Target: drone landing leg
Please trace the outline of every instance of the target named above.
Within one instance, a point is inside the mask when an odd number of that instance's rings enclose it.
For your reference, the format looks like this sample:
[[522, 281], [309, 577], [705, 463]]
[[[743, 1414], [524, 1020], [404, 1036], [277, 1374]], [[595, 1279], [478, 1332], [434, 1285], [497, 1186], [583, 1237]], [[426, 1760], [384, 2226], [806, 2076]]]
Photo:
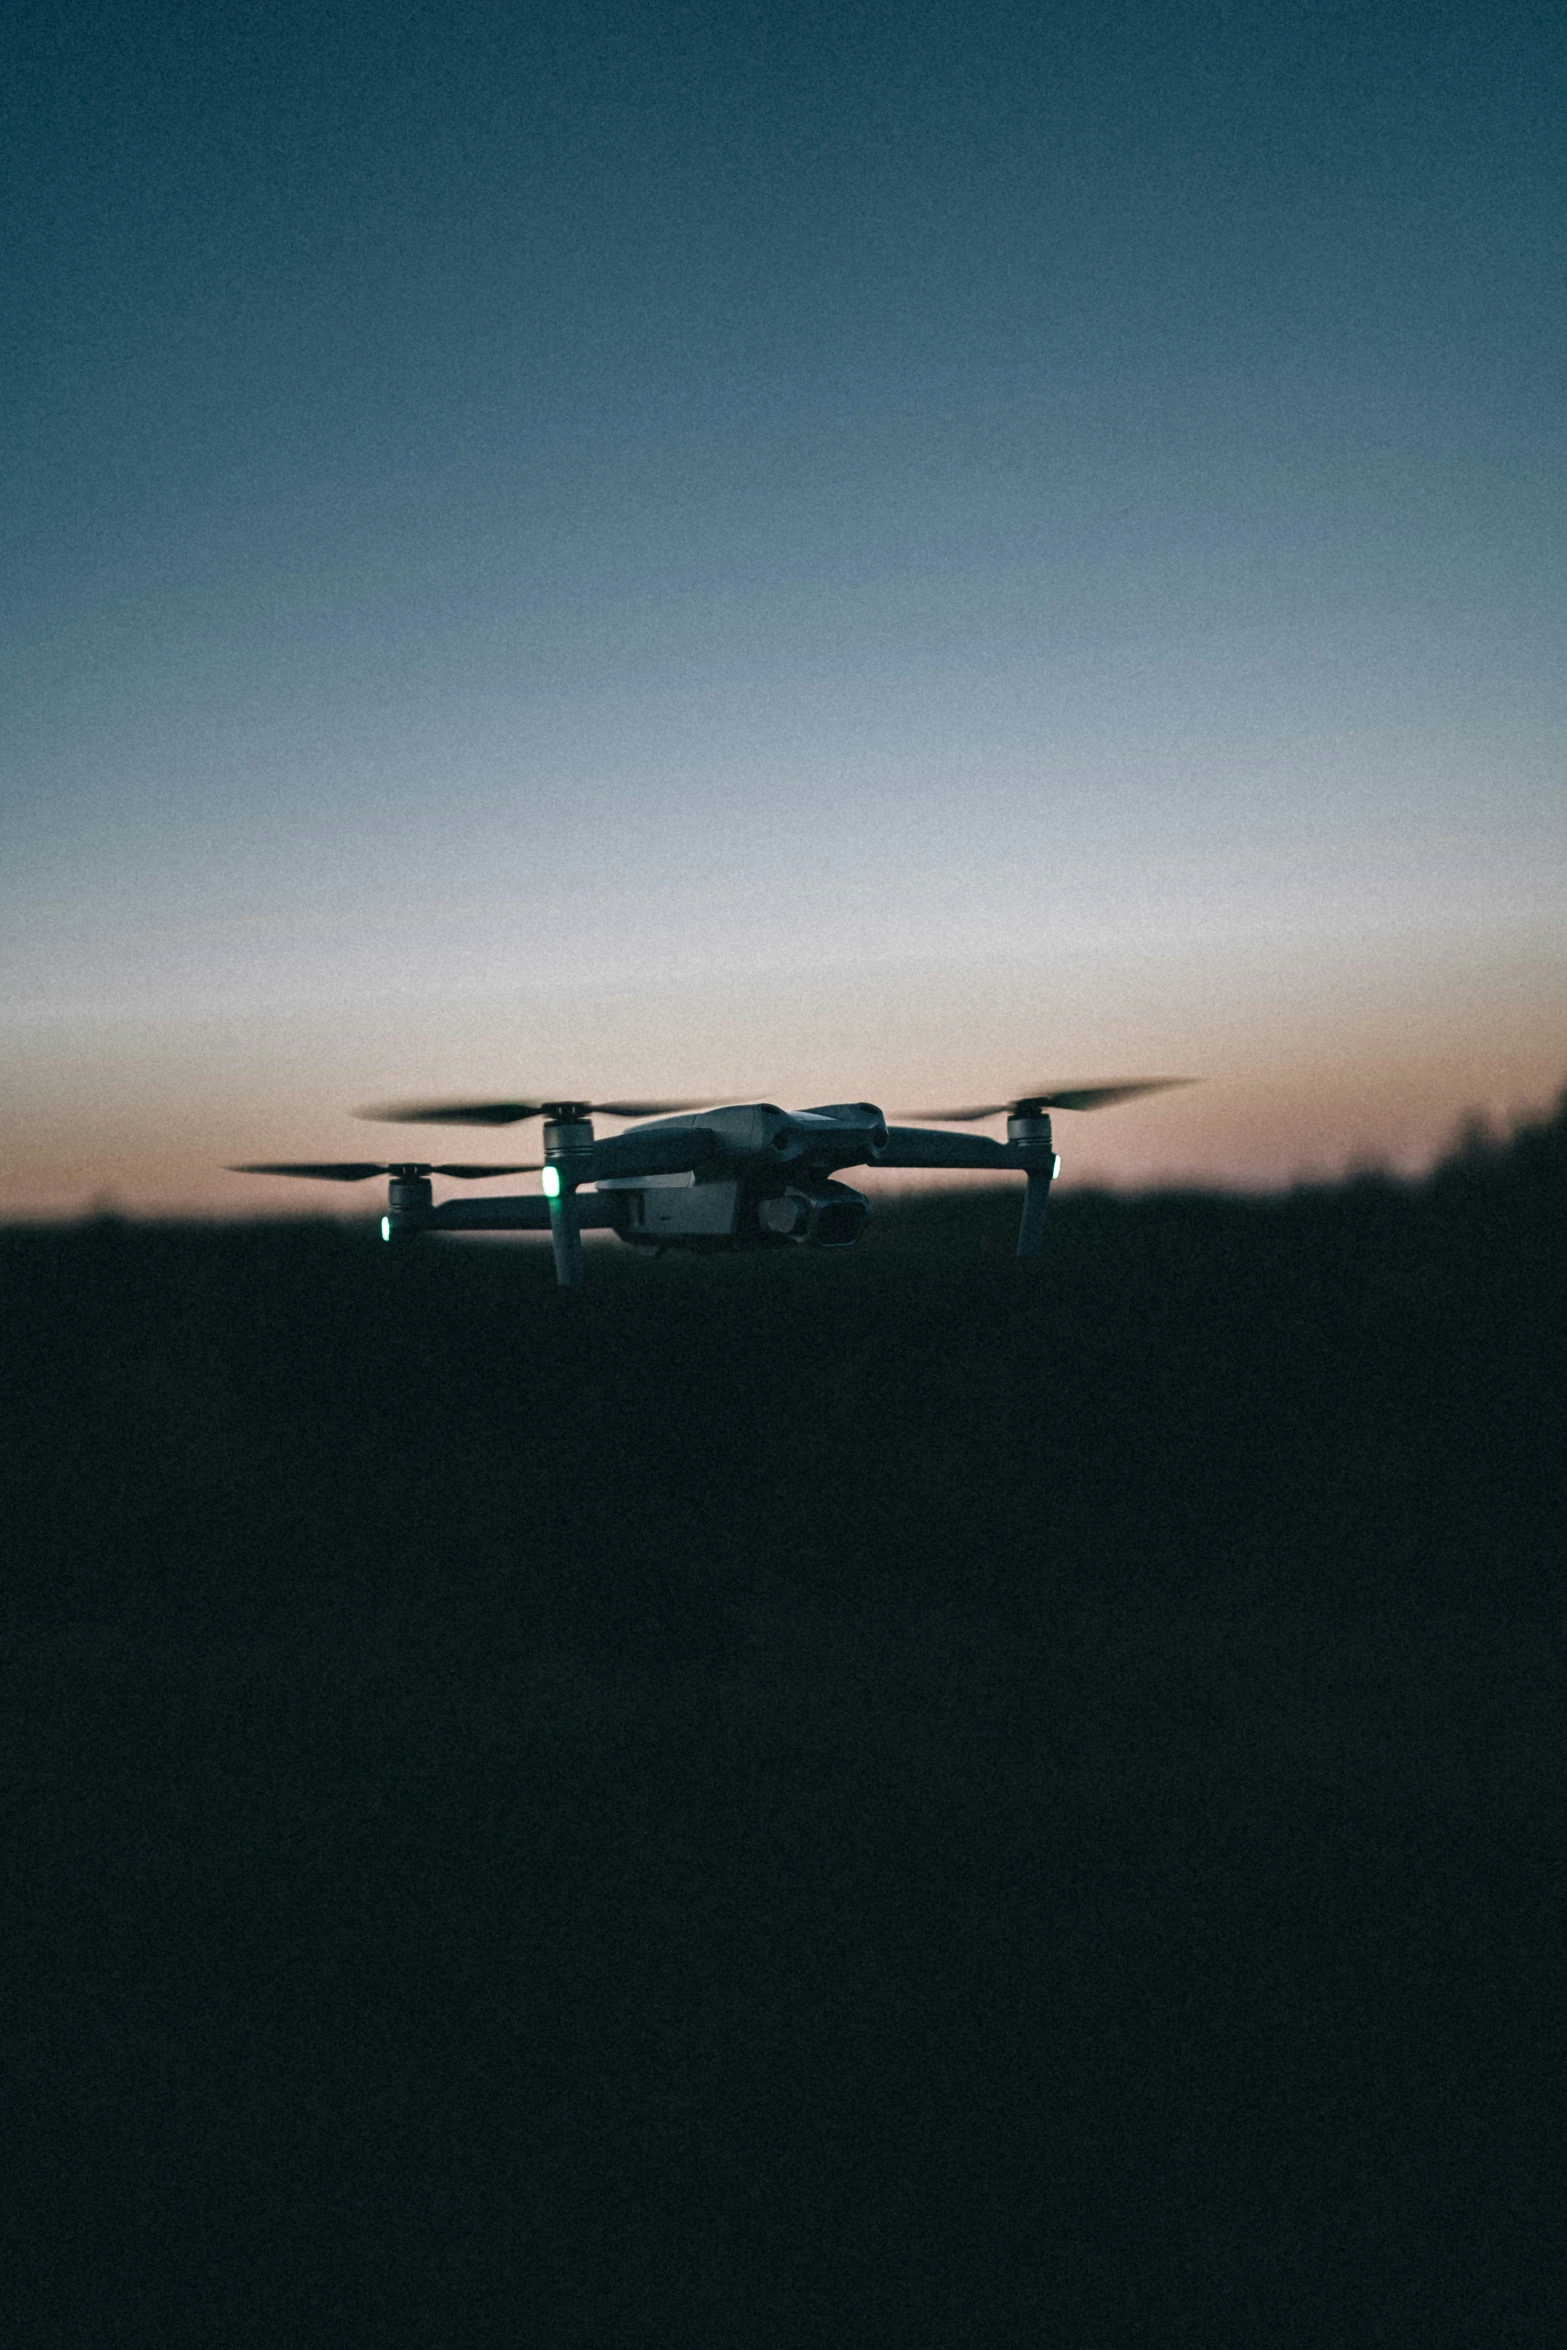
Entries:
[[1049, 1171], [1029, 1173], [1026, 1178], [1025, 1196], [1016, 1252], [1017, 1258], [1030, 1258], [1040, 1255], [1046, 1210], [1052, 1177]]
[[582, 1286], [584, 1281], [584, 1264], [575, 1190], [563, 1184], [559, 1191], [549, 1199], [550, 1222], [558, 1286]]

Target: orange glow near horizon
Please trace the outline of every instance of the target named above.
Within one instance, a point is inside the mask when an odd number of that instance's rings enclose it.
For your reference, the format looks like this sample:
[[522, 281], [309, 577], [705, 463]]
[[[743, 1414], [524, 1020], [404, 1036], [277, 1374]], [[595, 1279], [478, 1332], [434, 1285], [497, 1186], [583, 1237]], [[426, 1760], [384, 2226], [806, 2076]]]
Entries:
[[[106, 1203], [138, 1216], [369, 1215], [379, 1191], [227, 1174], [232, 1160], [352, 1157], [451, 1151], [451, 1132], [372, 1128], [353, 1119], [352, 1105], [397, 1091], [662, 1089], [791, 1103], [870, 1096], [893, 1115], [943, 1094], [1002, 1095], [1038, 1081], [1169, 1074], [1202, 1077], [1191, 1089], [1057, 1121], [1064, 1181], [1134, 1188], [1178, 1182], [1264, 1190], [1374, 1162], [1408, 1174], [1425, 1168], [1474, 1112], [1502, 1126], [1551, 1106], [1567, 1077], [1567, 971], [1554, 939], [1533, 928], [1509, 936], [1343, 940], [1241, 949], [1079, 955], [1068, 985], [1039, 965], [910, 970], [646, 991], [223, 1016], [12, 1022], [4, 1033], [13, 1139], [0, 1172], [0, 1216], [69, 1219]], [[536, 1129], [517, 1128], [500, 1155], [531, 1156]], [[507, 1178], [476, 1191], [529, 1187], [533, 1178]]]

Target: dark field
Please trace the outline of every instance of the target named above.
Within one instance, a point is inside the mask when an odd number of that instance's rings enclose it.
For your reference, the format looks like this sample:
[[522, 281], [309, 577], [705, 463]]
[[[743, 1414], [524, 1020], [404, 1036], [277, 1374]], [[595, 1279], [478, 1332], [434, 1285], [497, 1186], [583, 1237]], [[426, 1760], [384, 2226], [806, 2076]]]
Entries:
[[438, 1244], [400, 1256], [326, 1226], [186, 1230], [114, 1224], [0, 1236], [6, 1315], [7, 2164], [7, 2346], [582, 2345], [1555, 2345], [1567, 2338], [1564, 1605], [1567, 1379], [1567, 1126], [1561, 1118], [1407, 1190], [1374, 1180], [1278, 1202], [1058, 1200], [1041, 1265], [1011, 1263], [1012, 1194], [885, 1214], [857, 1255], [649, 1263], [595, 1249], [585, 1295], [556, 1294], [545, 1249]]

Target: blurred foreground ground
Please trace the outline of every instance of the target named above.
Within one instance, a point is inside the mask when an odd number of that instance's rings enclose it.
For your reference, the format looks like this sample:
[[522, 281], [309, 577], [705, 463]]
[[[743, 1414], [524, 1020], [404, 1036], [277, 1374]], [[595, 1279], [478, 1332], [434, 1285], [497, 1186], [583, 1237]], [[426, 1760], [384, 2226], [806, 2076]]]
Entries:
[[1375, 1180], [1271, 1203], [1063, 1197], [1039, 1267], [1012, 1263], [1013, 1197], [938, 1198], [887, 1216], [856, 1255], [650, 1264], [598, 1249], [584, 1296], [557, 1294], [545, 1250], [480, 1245], [392, 1253], [335, 1227], [85, 1227], [0, 1234], [6, 1320], [4, 1645], [8, 1782], [7, 2341], [18, 2345], [613, 2344], [1557, 2344], [1567, 2331], [1564, 1993], [1567, 1130], [1562, 1118], [1407, 1190]]

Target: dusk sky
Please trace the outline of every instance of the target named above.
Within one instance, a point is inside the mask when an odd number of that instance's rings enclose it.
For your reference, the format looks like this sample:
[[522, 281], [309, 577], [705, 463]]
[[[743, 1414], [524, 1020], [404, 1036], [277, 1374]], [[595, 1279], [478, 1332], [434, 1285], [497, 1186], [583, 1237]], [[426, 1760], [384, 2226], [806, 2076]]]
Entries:
[[9, 1110], [0, 1211], [342, 1209], [371, 1199], [224, 1176], [227, 1158], [363, 1155], [353, 1104], [399, 1092], [691, 1090], [782, 1099], [983, 1100], [1042, 1080], [1197, 1074], [1203, 1086], [1060, 1126], [1068, 1174], [1269, 1183], [1377, 1157], [1419, 1166], [1474, 1105], [1500, 1117], [1549, 1100], [1567, 1078], [1567, 19], [1545, 6], [786, 5], [34, 6], [11, 10], [5, 60], [3, 767], [0, 771], [0, 1042]]

